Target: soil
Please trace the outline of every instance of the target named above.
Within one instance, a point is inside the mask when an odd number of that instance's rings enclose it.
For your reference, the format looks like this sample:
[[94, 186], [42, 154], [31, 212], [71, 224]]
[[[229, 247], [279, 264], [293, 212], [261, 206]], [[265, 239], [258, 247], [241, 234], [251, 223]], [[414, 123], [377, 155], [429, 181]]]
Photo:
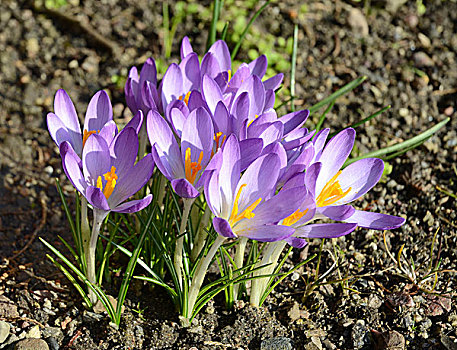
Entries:
[[[224, 309], [222, 299], [217, 299], [202, 311], [190, 328], [182, 328], [173, 306], [163, 291], [134, 284], [130, 288], [120, 329], [111, 326], [106, 315], [84, 311], [78, 295], [66, 279], [45, 256], [49, 253], [37, 237], [42, 237], [65, 250], [56, 237], [71, 238], [54, 179], [60, 179], [68, 196], [74, 196], [74, 191], [62, 171], [58, 150], [47, 133], [45, 117], [52, 108], [53, 96], [59, 87], [67, 90], [81, 115], [91, 95], [100, 89], [107, 89], [112, 99], [116, 121], [122, 122], [131, 116], [124, 103], [123, 86], [115, 79], [126, 75], [128, 67], [142, 64], [148, 56], [160, 57], [163, 51], [162, 2], [152, 0], [122, 1], [69, 0], [64, 8], [46, 10], [39, 2], [2, 0], [0, 5], [0, 196], [0, 337], [6, 329], [7, 338], [0, 341], [0, 349], [19, 348], [23, 338], [42, 338], [31, 349], [86, 349], [457, 349], [457, 310], [456, 305], [457, 233], [456, 226], [457, 160], [457, 5], [455, 1], [424, 1], [425, 15], [419, 13], [416, 1], [309, 1], [306, 10], [292, 0], [271, 4], [254, 25], [286, 40], [293, 35], [293, 24], [299, 24], [296, 96], [296, 108], [309, 107], [358, 76], [367, 75], [367, 80], [353, 92], [339, 99], [328, 115], [325, 126], [337, 131], [390, 104], [392, 109], [357, 129], [356, 152], [365, 153], [412, 137], [448, 117], [452, 119], [445, 127], [421, 146], [389, 161], [393, 171], [357, 204], [359, 208], [405, 216], [408, 220], [402, 228], [384, 233], [388, 249], [395, 257], [403, 247], [402, 267], [415, 264], [417, 279], [425, 275], [430, 261], [446, 271], [436, 274], [435, 295], [426, 291], [433, 283], [423, 284], [401, 275], [396, 262], [388, 256], [382, 232], [361, 229], [334, 242], [325, 242], [320, 272], [333, 268], [334, 247], [345, 256], [327, 277], [327, 281], [342, 279], [347, 283], [324, 284], [304, 299], [307, 282], [317, 266], [314, 261], [293, 274], [277, 287], [262, 308], [254, 308], [241, 301], [230, 312]], [[202, 20], [195, 14], [186, 17], [178, 27], [171, 56], [178, 59], [180, 38], [189, 34], [197, 52], [203, 52], [209, 18]], [[318, 251], [320, 242], [311, 242], [305, 252], [293, 251], [284, 268], [290, 268], [305, 256]], [[249, 47], [243, 46], [237, 59], [246, 60]], [[319, 117], [318, 112], [307, 122], [309, 127], [315, 125]], [[286, 73], [285, 88], [290, 84], [290, 75]], [[431, 255], [433, 236], [437, 231], [437, 235]]]

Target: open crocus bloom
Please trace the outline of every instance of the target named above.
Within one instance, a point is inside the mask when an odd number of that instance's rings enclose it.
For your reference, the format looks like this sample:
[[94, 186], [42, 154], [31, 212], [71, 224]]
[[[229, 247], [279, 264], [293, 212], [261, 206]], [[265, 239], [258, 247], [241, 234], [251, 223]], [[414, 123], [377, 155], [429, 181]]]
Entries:
[[64, 171], [74, 186], [95, 208], [105, 212], [113, 211], [123, 213], [132, 213], [140, 210], [149, 205], [153, 195], [149, 195], [142, 199], [124, 202], [130, 197], [140, 190], [151, 177], [154, 164], [152, 155], [148, 154], [135, 165], [136, 156], [138, 151], [138, 139], [135, 129], [128, 127], [123, 129], [109, 146], [103, 137], [97, 134], [92, 134], [87, 140], [82, 155], [82, 162], [68, 142], [62, 143], [60, 147]]
[[203, 108], [198, 108], [191, 112], [182, 124], [180, 145], [176, 140], [172, 130], [164, 118], [154, 111], [149, 112], [147, 118], [147, 131], [152, 147], [152, 153], [156, 164], [159, 169], [166, 178], [171, 181], [171, 185], [176, 193], [183, 198], [195, 198], [200, 194], [199, 190], [203, 185], [201, 178], [213, 154], [214, 130], [211, 119], [207, 111]]
[[330, 140], [323, 150], [318, 162], [313, 164], [307, 169], [305, 181], [307, 188], [314, 197], [317, 210], [321, 217], [327, 217], [334, 220], [343, 221], [367, 228], [381, 230], [394, 229], [399, 227], [405, 222], [404, 218], [384, 214], [355, 210], [349, 203], [360, 197], [370, 190], [379, 180], [384, 168], [383, 160], [375, 158], [366, 158], [353, 163], [342, 170], [340, 170], [352, 150], [355, 137], [355, 129], [349, 128], [342, 131]]
[[64, 142], [68, 142], [71, 146], [78, 156], [82, 156], [83, 148], [89, 136], [96, 133], [103, 137], [109, 145], [117, 133], [117, 127], [113, 120], [113, 115], [111, 103], [106, 92], [102, 90], [96, 93], [91, 99], [88, 106], [85, 117], [83, 132], [81, 132], [80, 124], [78, 118], [74, 105], [67, 93], [62, 88], [56, 92], [54, 103], [54, 113], [48, 113], [47, 118], [48, 129], [55, 143], [59, 146]]
[[213, 223], [215, 230], [222, 236], [232, 238], [242, 236], [259, 241], [270, 242], [286, 239], [294, 233], [293, 227], [275, 224], [296, 211], [306, 191], [303, 187], [286, 190], [274, 195], [276, 182], [279, 175], [280, 160], [278, 154], [272, 153], [264, 155], [255, 160], [241, 176], [241, 159], [239, 143], [234, 135], [230, 135], [223, 147], [216, 156], [221, 156], [221, 161], [216, 169], [212, 170], [205, 183], [205, 194], [208, 205], [215, 216]]

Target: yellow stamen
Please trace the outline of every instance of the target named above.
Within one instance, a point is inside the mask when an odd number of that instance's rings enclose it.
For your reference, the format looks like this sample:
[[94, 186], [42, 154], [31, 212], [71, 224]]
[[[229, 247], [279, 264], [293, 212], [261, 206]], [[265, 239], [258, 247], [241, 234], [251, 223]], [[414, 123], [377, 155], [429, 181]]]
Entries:
[[336, 202], [346, 196], [350, 192], [352, 188], [350, 186], [344, 193], [341, 186], [337, 180], [338, 176], [342, 173], [339, 171], [328, 181], [317, 198], [316, 202], [318, 207], [328, 206]]
[[192, 184], [193, 184], [199, 171], [202, 169], [201, 163], [203, 158], [203, 151], [201, 151], [197, 162], [192, 162], [191, 159], [191, 149], [187, 147], [185, 155], [185, 175], [187, 180]]
[[232, 71], [230, 70], [228, 70], [228, 79], [227, 83], [230, 82], [232, 75]]
[[103, 176], [106, 181], [106, 184], [104, 190], [103, 187], [102, 178], [100, 175], [97, 179], [97, 182], [96, 187], [100, 189], [108, 200], [109, 196], [110, 197], [116, 185], [118, 177], [116, 173], [115, 174], [116, 168], [112, 166], [110, 171], [104, 174]]
[[90, 135], [97, 133], [98, 132], [94, 130], [90, 131], [89, 131], [85, 129], [83, 132], [83, 148], [85, 144]]
[[[221, 148], [223, 144], [224, 144], [226, 139], [226, 135], [225, 134], [224, 136], [222, 132], [217, 132], [214, 137], [215, 144], [215, 148], [216, 152], [219, 148]], [[214, 155], [214, 150], [212, 150], [211, 153], [211, 159]], [[222, 134], [223, 135], [222, 140], [221, 138]]]
[[248, 126], [247, 124], [248, 128], [255, 120], [256, 119], [260, 116], [256, 114], [254, 118], [249, 122], [248, 121]]
[[300, 211], [298, 208], [294, 213], [287, 217], [288, 218], [283, 219], [282, 225], [289, 226], [293, 225], [294, 224], [300, 220], [308, 211], [308, 209], [303, 210], [305, 211]]
[[242, 184], [244, 185], [241, 185], [236, 195], [232, 211], [229, 220], [230, 225], [232, 225], [232, 226], [239, 221], [245, 218], [249, 219], [254, 218], [255, 214], [251, 212], [255, 209], [262, 200], [262, 198], [257, 199], [256, 201], [249, 206], [242, 212], [238, 215], [239, 208], [238, 204], [240, 196], [242, 191], [246, 185], [247, 184]]
[[182, 100], [184, 101], [187, 106], [189, 101], [189, 100], [191, 92], [192, 91], [188, 91], [185, 95], [182, 95], [177, 99]]

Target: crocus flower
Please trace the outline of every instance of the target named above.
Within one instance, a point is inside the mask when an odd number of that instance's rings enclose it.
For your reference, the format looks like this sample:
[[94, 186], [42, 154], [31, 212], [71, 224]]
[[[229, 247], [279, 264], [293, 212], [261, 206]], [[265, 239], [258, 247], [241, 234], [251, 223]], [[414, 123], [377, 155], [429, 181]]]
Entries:
[[64, 171], [74, 186], [88, 201], [94, 208], [107, 213], [111, 211], [123, 213], [132, 213], [140, 210], [149, 205], [152, 199], [152, 194], [142, 199], [124, 202], [130, 197], [140, 190], [152, 176], [154, 163], [151, 153], [135, 164], [136, 157], [138, 150], [138, 137], [135, 129], [127, 127], [118, 134], [110, 146], [103, 137], [97, 134], [91, 135], [87, 140], [83, 151], [81, 160], [68, 142], [63, 142], [60, 147]]
[[306, 172], [305, 183], [307, 188], [315, 199], [318, 217], [326, 217], [334, 220], [357, 224], [362, 227], [379, 230], [394, 229], [400, 226], [405, 222], [405, 218], [378, 213], [355, 210], [349, 203], [360, 197], [370, 190], [379, 180], [384, 168], [383, 160], [375, 158], [368, 158], [359, 160], [340, 170], [352, 150], [355, 137], [355, 129], [349, 128], [342, 131], [330, 140], [323, 150], [318, 162], [311, 165]]
[[219, 152], [221, 159], [220, 166], [212, 171], [205, 184], [205, 194], [208, 205], [215, 216], [213, 223], [214, 228], [221, 236], [232, 238], [242, 236], [252, 239], [267, 242], [271, 242], [284, 239], [294, 234], [294, 230], [291, 226], [275, 225], [279, 221], [292, 214], [298, 207], [305, 192], [305, 188], [296, 188], [284, 191], [274, 196], [276, 182], [279, 175], [280, 160], [278, 155], [274, 153], [267, 154], [260, 157], [251, 164], [241, 176], [241, 160], [239, 143], [234, 134], [230, 135], [223, 147]]
[[156, 164], [159, 169], [166, 178], [171, 181], [171, 185], [176, 193], [183, 198], [194, 198], [198, 196], [203, 185], [202, 175], [212, 156], [213, 151], [214, 133], [213, 124], [209, 115], [204, 108], [198, 108], [190, 113], [188, 117], [183, 121], [180, 144], [176, 140], [172, 130], [164, 118], [156, 112], [151, 110], [148, 114], [147, 119], [147, 131], [152, 148], [152, 153]]
[[81, 157], [84, 146], [89, 136], [96, 133], [105, 139], [109, 145], [117, 133], [117, 127], [113, 120], [112, 106], [107, 93], [103, 90], [96, 93], [90, 101], [86, 112], [84, 124], [82, 133], [77, 114], [74, 105], [66, 92], [62, 88], [56, 92], [54, 103], [54, 113], [48, 113], [47, 118], [48, 129], [55, 143], [59, 146], [64, 142], [68, 142], [79, 157]]

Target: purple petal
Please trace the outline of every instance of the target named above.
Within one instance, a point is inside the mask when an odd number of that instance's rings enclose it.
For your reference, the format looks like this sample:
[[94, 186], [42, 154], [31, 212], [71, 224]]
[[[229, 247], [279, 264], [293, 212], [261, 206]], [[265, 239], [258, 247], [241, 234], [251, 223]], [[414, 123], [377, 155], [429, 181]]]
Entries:
[[239, 236], [244, 236], [249, 238], [255, 240], [263, 242], [273, 242], [283, 240], [291, 236], [295, 232], [294, 228], [286, 226], [278, 225], [263, 225], [259, 226], [251, 226], [242, 231], [235, 230]]
[[181, 70], [183, 82], [182, 89], [183, 89], [183, 93], [187, 93], [188, 91], [200, 89], [200, 84], [201, 78], [199, 62], [198, 55], [195, 53], [191, 53], [185, 57], [179, 65], [179, 67]]
[[231, 108], [230, 113], [234, 116], [233, 131], [235, 132], [239, 130], [243, 122], [247, 120], [249, 115], [249, 110], [250, 100], [248, 92], [244, 92], [238, 96], [234, 101]]
[[295, 212], [300, 206], [307, 191], [304, 186], [280, 191], [279, 193], [268, 200], [261, 203], [255, 208], [253, 212], [256, 216], [249, 220], [253, 225], [270, 224], [276, 223], [289, 216]]
[[193, 52], [192, 46], [191, 46], [189, 38], [186, 35], [182, 40], [180, 52], [181, 58], [182, 59], [183, 59], [189, 54]]
[[144, 157], [134, 166], [124, 172], [120, 178], [120, 175], [112, 194], [108, 200], [112, 208], [116, 207], [130, 197], [136, 193], [145, 185], [152, 175], [154, 167], [153, 155], [149, 154]]
[[214, 114], [216, 109], [217, 104], [222, 101], [223, 97], [222, 93], [219, 88], [218, 84], [211, 78], [206, 74], [203, 78], [202, 89], [202, 93], [203, 97], [207, 104], [212, 114]]
[[307, 169], [305, 177], [305, 185], [309, 192], [316, 196], [316, 182], [318, 178], [320, 171], [321, 171], [322, 163], [318, 162], [313, 164]]
[[206, 103], [203, 98], [200, 92], [196, 90], [195, 90], [191, 92], [189, 99], [188, 105], [188, 109], [191, 111], [196, 109], [200, 107], [202, 107], [208, 110], [209, 112], [209, 110]]
[[265, 90], [269, 90], [270, 89], [275, 91], [281, 84], [283, 80], [284, 76], [284, 74], [282, 73], [280, 73], [263, 82]]
[[182, 74], [181, 70], [177, 64], [172, 63], [167, 70], [162, 80], [162, 91], [161, 89], [162, 97], [162, 106], [165, 111], [167, 106], [172, 100], [177, 99], [185, 93], [183, 90], [183, 81]]
[[129, 127], [134, 128], [137, 134], [139, 133], [141, 128], [143, 124], [143, 120], [144, 118], [143, 113], [140, 109], [134, 116], [127, 124], [124, 128], [124, 129]]
[[162, 117], [162, 116], [155, 111], [149, 111], [147, 118], [147, 131], [149, 139], [153, 149], [154, 160], [162, 173], [170, 180], [173, 178], [180, 178], [184, 177], [184, 169], [182, 161], [180, 149], [173, 133], [166, 121]]
[[75, 152], [72, 147], [68, 142], [63, 142], [60, 146], [60, 153], [62, 158], [63, 168], [68, 178], [73, 185], [81, 194], [85, 194], [85, 190], [87, 186], [87, 184], [82, 172], [82, 163], [79, 157]]
[[54, 103], [54, 111], [55, 113], [65, 126], [71, 139], [71, 143], [75, 151], [80, 155], [82, 148], [82, 139], [80, 126], [78, 117], [74, 106], [70, 98], [66, 92], [62, 88], [56, 92]]
[[100, 209], [104, 211], [109, 211], [111, 210], [108, 204], [107, 200], [105, 196], [99, 188], [92, 186], [88, 186], [86, 190], [86, 197], [89, 203], [96, 208]]
[[242, 211], [260, 198], [265, 199], [270, 197], [275, 188], [276, 181], [279, 174], [279, 170], [280, 160], [278, 154], [268, 154], [257, 159], [246, 169], [239, 182], [235, 193], [238, 194], [242, 185], [246, 185], [241, 191], [238, 202], [239, 208], [239, 212], [243, 212]]
[[248, 116], [252, 118], [256, 115], [261, 115], [263, 111], [265, 102], [265, 89], [259, 77], [252, 75], [243, 82], [240, 87], [235, 97], [235, 100], [242, 92], [248, 92], [250, 99], [249, 112]]
[[329, 224], [314, 224], [302, 226], [297, 228], [294, 234], [295, 237], [310, 238], [335, 238], [343, 236], [348, 234], [355, 230], [358, 224], [344, 223], [331, 223]]
[[264, 112], [271, 110], [274, 108], [275, 100], [275, 93], [274, 91], [270, 89], [265, 91], [265, 97]]
[[[138, 91], [138, 81], [133, 80], [132, 78], [128, 78], [125, 85], [124, 89], [126, 101], [128, 107], [131, 111], [134, 114], [138, 112], [139, 107], [138, 107], [135, 95], [135, 91]], [[135, 72], [137, 70], [134, 66], [132, 69], [135, 68]]]
[[267, 68], [267, 57], [264, 55], [262, 55], [248, 64], [251, 74], [256, 75], [260, 78], [261, 78], [265, 75]]
[[[57, 145], [58, 146], [66, 141], [72, 144], [73, 142], [73, 137], [71, 137], [66, 127], [58, 116], [53, 113], [47, 113], [47, 124], [49, 132], [52, 138]], [[74, 135], [75, 140], [76, 139], [81, 137], [80, 133], [79, 135]], [[73, 149], [75, 147], [72, 145]]]
[[353, 215], [355, 211], [355, 210], [352, 206], [348, 205], [340, 205], [336, 206], [333, 206], [319, 207], [318, 210], [320, 213], [329, 218], [336, 221], [342, 221], [347, 219]]
[[286, 135], [295, 129], [300, 127], [304, 124], [307, 119], [309, 115], [309, 110], [301, 110], [303, 111], [299, 111], [287, 114], [280, 118], [280, 120], [284, 125], [284, 134]]
[[116, 123], [112, 120], [110, 120], [103, 126], [99, 133], [100, 136], [104, 138], [109, 146], [117, 134], [118, 132]]
[[345, 191], [349, 188], [351, 188], [350, 192], [336, 203], [340, 204], [348, 203], [360, 197], [370, 190], [380, 179], [384, 168], [384, 164], [382, 160], [377, 158], [366, 158], [353, 163], [344, 169], [337, 179], [343, 191]]
[[300, 249], [306, 246], [309, 243], [305, 240], [300, 238], [293, 237], [295, 236], [291, 236], [283, 240], [293, 247], [296, 248]]
[[173, 129], [178, 136], [178, 138], [182, 138], [182, 131], [187, 118], [186, 118], [182, 112], [179, 108], [172, 108], [170, 114], [170, 119]]
[[202, 60], [201, 67], [201, 72], [202, 76], [205, 74], [209, 75], [212, 78], [214, 78], [222, 71], [219, 64], [218, 60], [213, 53], [209, 52], [204, 55], [204, 56]]
[[241, 167], [241, 171], [243, 171], [261, 154], [263, 146], [263, 141], [259, 138], [251, 138], [240, 141], [240, 145]]
[[96, 93], [91, 99], [87, 108], [86, 114], [85, 115], [84, 130], [91, 131], [98, 131], [102, 129], [105, 124], [113, 119], [113, 113], [111, 103], [107, 93], [103, 90]]
[[325, 129], [323, 129], [316, 133], [316, 134], [312, 141], [314, 145], [315, 149], [315, 158], [314, 162], [318, 162], [319, 161], [326, 141], [330, 131], [329, 127]]
[[[218, 174], [217, 170], [211, 170], [206, 173], [207, 177], [204, 183], [204, 191], [205, 197], [207, 204], [212, 212], [216, 216], [221, 216], [222, 208], [222, 204], [221, 190], [218, 179]], [[219, 152], [213, 157], [213, 159], [222, 154], [223, 153]], [[228, 208], [224, 217], [228, 217]], [[223, 164], [220, 162], [219, 166]], [[209, 163], [211, 164], [213, 160]]]
[[121, 178], [132, 168], [135, 162], [138, 151], [138, 136], [134, 128], [129, 127], [123, 129], [118, 135], [115, 140], [110, 146], [111, 164], [113, 166], [116, 168], [116, 173], [120, 179]]
[[107, 143], [104, 138], [97, 134], [92, 134], [87, 140], [84, 148], [82, 157], [83, 171], [85, 177], [88, 183], [92, 184], [94, 186], [96, 185], [98, 177], [102, 176], [110, 170], [110, 165], [111, 165], [109, 148]]
[[378, 213], [370, 212], [355, 210], [354, 214], [348, 218], [343, 221], [356, 224], [359, 226], [370, 229], [381, 230], [386, 230], [395, 229], [401, 226], [405, 223], [405, 219], [401, 217]]
[[177, 195], [183, 198], [194, 198], [200, 195], [200, 192], [186, 179], [180, 178], [182, 179], [173, 179], [171, 182], [173, 189]]
[[122, 213], [134, 213], [139, 211], [145, 208], [151, 203], [152, 199], [152, 194], [149, 194], [149, 195], [142, 199], [130, 201], [117, 206], [111, 211]]
[[139, 88], [141, 89], [143, 86], [145, 82], [150, 82], [151, 85], [156, 86], [157, 86], [157, 71], [155, 62], [153, 58], [148, 58], [144, 64], [141, 70], [139, 80]]
[[157, 87], [147, 80], [142, 86], [141, 91], [141, 109], [143, 109], [145, 113], [151, 109], [154, 110], [158, 110], [159, 108], [159, 97], [157, 89]]
[[238, 67], [237, 71], [233, 75], [228, 83], [227, 90], [232, 92], [232, 91], [236, 92], [246, 78], [247, 79], [251, 74], [251, 72], [248, 66], [244, 63]]
[[219, 101], [216, 106], [215, 110], [213, 114], [213, 117], [215, 132], [221, 132], [225, 135], [227, 135], [229, 129], [229, 125], [230, 117], [227, 109], [225, 105], [222, 101]]
[[284, 125], [278, 121], [279, 122], [270, 123], [262, 125], [255, 127], [252, 123], [248, 130], [248, 138], [258, 137], [263, 140], [265, 146], [280, 140], [283, 135]]
[[208, 51], [208, 52], [213, 53], [219, 64], [221, 71], [227, 71], [231, 70], [231, 59], [229, 50], [226, 43], [222, 40], [218, 40], [212, 45]]
[[214, 219], [213, 217], [213, 226], [217, 233], [224, 237], [231, 238], [235, 238], [237, 237], [233, 232], [231, 228], [229, 223], [224, 219], [219, 217], [215, 217]]
[[350, 153], [353, 147], [355, 136], [355, 129], [349, 128], [342, 131], [332, 138], [325, 147], [321, 155], [322, 165], [321, 171], [316, 184], [316, 191], [319, 192], [332, 177], [340, 170]]
[[304, 172], [308, 167], [309, 163], [310, 163], [314, 156], [314, 150], [313, 145], [309, 144], [300, 151], [299, 152], [298, 156], [294, 159], [289, 160], [287, 167], [284, 171], [280, 176], [280, 182], [283, 183], [287, 182], [290, 178], [296, 175], [296, 174]]
[[213, 149], [214, 135], [213, 123], [210, 116], [206, 110], [200, 107], [189, 114], [183, 127], [181, 142], [181, 151], [183, 162], [185, 162], [185, 157], [187, 148], [190, 148], [192, 162], [198, 162], [201, 152], [203, 152], [203, 157], [200, 163], [203, 169], [209, 161]]

